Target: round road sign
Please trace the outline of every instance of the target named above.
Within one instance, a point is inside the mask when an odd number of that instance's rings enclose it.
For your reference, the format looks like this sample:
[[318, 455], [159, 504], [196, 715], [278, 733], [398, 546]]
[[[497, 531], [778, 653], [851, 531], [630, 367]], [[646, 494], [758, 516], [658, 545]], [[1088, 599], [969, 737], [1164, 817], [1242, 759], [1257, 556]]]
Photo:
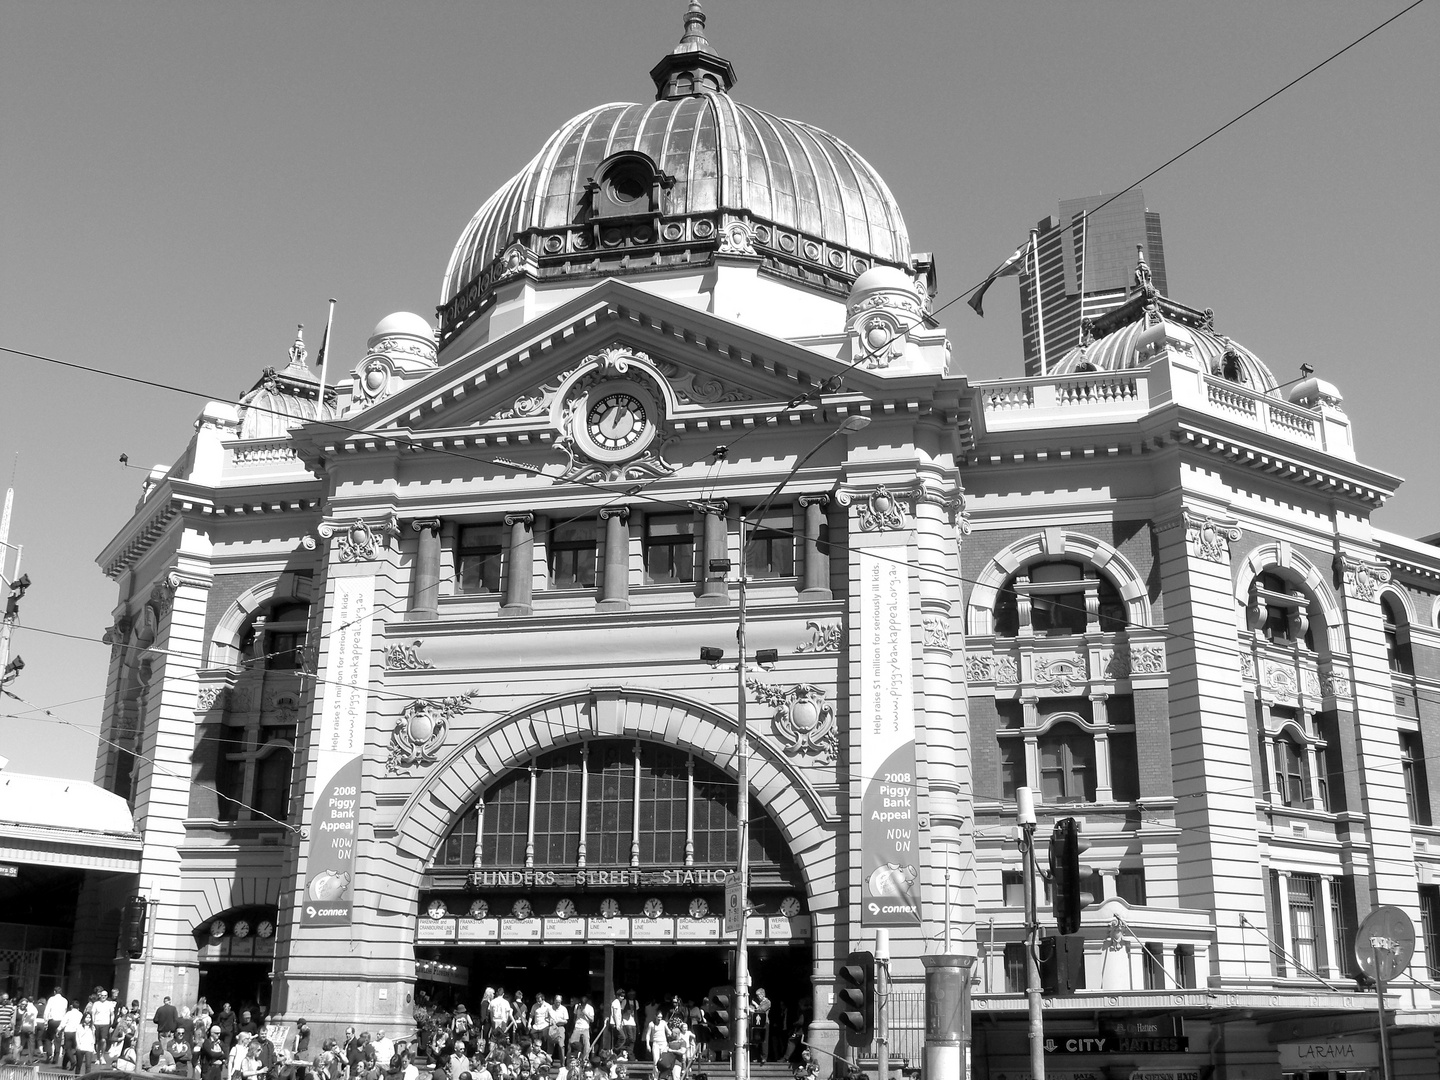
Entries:
[[1371, 912], [1363, 921], [1357, 933], [1354, 947], [1357, 962], [1368, 977], [1386, 981], [1392, 980], [1408, 967], [1413, 956], [1416, 938], [1413, 922], [1403, 910], [1393, 906], [1382, 906]]

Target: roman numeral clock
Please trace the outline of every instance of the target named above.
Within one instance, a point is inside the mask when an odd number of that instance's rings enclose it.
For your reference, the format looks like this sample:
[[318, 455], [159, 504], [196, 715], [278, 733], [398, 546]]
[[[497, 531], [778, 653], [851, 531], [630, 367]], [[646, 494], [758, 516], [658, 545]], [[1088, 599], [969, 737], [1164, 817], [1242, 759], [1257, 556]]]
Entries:
[[663, 449], [668, 440], [661, 437], [666, 417], [660, 373], [646, 354], [614, 347], [587, 359], [573, 374], [557, 396], [560, 403], [558, 422], [561, 431], [556, 443], [570, 458], [563, 480], [615, 482], [672, 474], [677, 467], [663, 459]]

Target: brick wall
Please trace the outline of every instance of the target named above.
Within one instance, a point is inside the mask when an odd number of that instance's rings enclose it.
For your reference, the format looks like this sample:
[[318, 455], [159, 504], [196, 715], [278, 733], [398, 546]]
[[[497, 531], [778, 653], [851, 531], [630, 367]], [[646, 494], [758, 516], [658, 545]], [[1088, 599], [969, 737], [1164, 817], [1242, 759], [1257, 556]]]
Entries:
[[996, 800], [1000, 798], [1000, 775], [998, 745], [995, 733], [1000, 721], [995, 699], [990, 694], [976, 694], [969, 697], [972, 774], [975, 795], [977, 799]]
[[1133, 692], [1133, 702], [1136, 742], [1141, 797], [1169, 797], [1173, 795], [1168, 697], [1168, 692], [1163, 689], [1140, 689]]

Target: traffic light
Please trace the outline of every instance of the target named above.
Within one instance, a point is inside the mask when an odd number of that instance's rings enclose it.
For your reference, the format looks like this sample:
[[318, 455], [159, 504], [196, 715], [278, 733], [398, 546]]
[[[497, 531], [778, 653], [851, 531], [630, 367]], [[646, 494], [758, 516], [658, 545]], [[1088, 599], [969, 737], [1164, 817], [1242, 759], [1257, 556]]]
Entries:
[[1079, 856], [1090, 846], [1081, 837], [1076, 820], [1072, 817], [1057, 820], [1053, 829], [1049, 847], [1049, 860], [1056, 927], [1059, 934], [1068, 935], [1078, 933], [1081, 922], [1081, 911], [1094, 897], [1084, 889], [1087, 868], [1082, 867]]
[[732, 1036], [732, 1014], [731, 1010], [732, 992], [728, 986], [714, 987], [707, 996], [703, 1009], [707, 1025], [714, 1034], [713, 1038], [723, 1043], [729, 1041]]
[[836, 982], [835, 1005], [832, 1017], [843, 1030], [847, 1043], [853, 1047], [865, 1046], [871, 1042], [874, 1028], [874, 1013], [875, 959], [873, 953], [866, 951], [856, 951], [849, 954], [836, 968]]
[[148, 907], [148, 900], [142, 896], [133, 896], [127, 900], [122, 913], [121, 940], [122, 949], [130, 959], [139, 959], [144, 956]]
[[25, 595], [31, 584], [28, 574], [24, 574], [10, 583], [4, 616], [8, 620], [17, 619], [19, 602]]

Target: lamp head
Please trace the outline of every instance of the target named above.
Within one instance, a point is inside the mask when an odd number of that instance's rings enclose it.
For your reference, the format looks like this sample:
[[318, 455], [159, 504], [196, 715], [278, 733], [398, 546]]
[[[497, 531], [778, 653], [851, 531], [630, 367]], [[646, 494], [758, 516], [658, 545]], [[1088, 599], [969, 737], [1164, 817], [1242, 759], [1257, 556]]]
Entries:
[[712, 664], [717, 664], [724, 658], [724, 650], [719, 648], [711, 647], [702, 647], [700, 651], [700, 659], [705, 662]]
[[845, 433], [852, 433], [862, 430], [870, 425], [872, 419], [868, 416], [855, 414], [846, 417], [839, 426], [838, 430]]

